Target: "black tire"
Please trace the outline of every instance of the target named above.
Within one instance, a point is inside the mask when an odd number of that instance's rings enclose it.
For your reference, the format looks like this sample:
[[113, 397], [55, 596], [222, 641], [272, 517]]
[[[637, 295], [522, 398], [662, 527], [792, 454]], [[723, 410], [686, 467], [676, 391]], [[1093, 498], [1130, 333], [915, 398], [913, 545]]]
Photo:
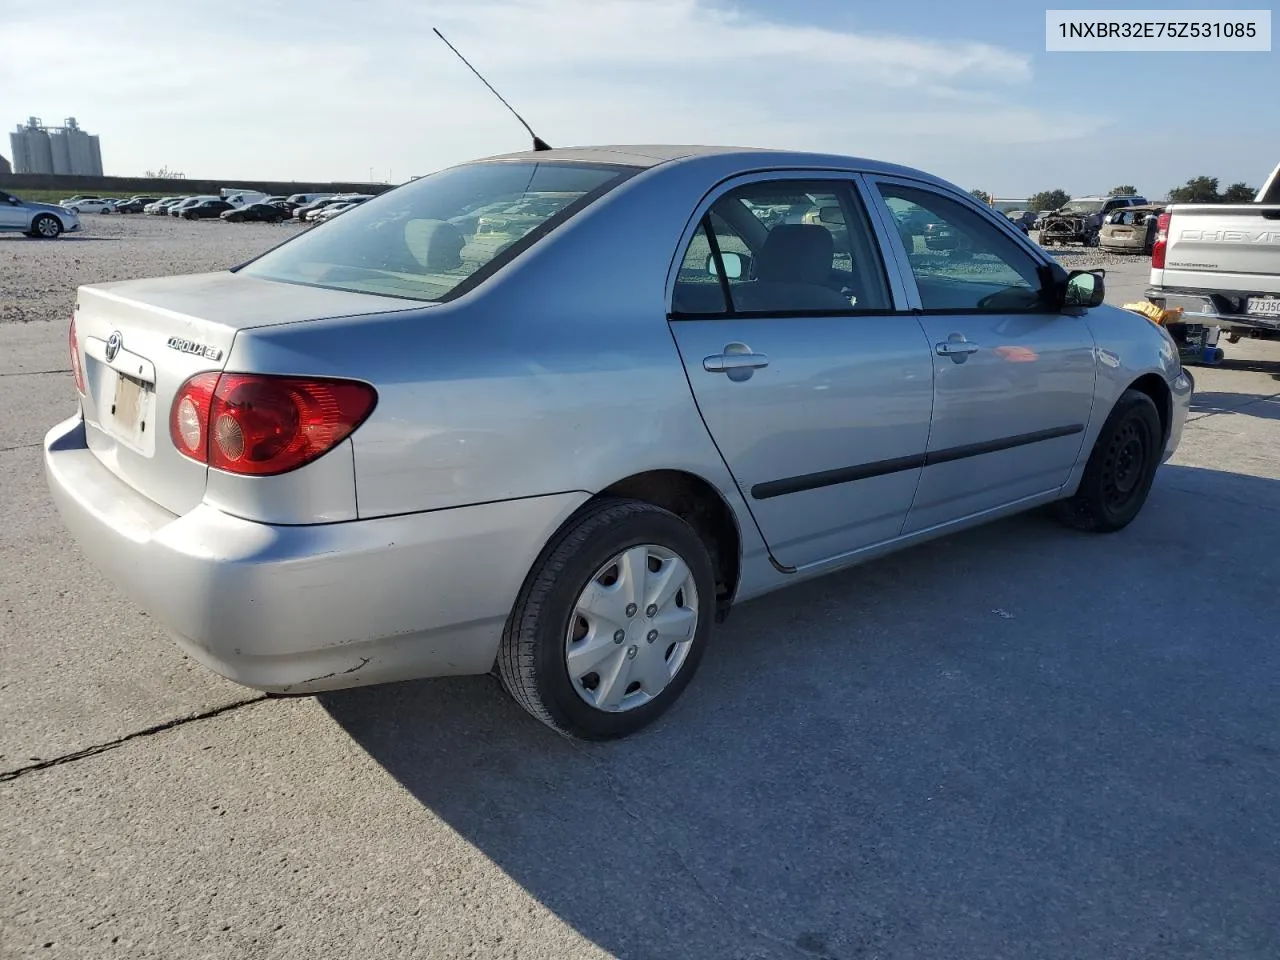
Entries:
[[[646, 502], [611, 498], [590, 503], [568, 522], [542, 552], [524, 584], [507, 623], [498, 653], [497, 672], [504, 688], [531, 715], [567, 737], [589, 740], [609, 740], [629, 735], [651, 724], [671, 706], [694, 676], [705, 649], [714, 614], [715, 582], [709, 551], [695, 530], [675, 514]], [[648, 702], [620, 712], [607, 712], [588, 703], [576, 690], [566, 665], [566, 638], [579, 594], [607, 561], [630, 546], [652, 543], [672, 551], [684, 560], [694, 578], [698, 596], [697, 622], [686, 658], [665, 688]]]
[[56, 239], [64, 231], [61, 222], [56, 216], [47, 213], [38, 215], [32, 222], [32, 228], [28, 235], [38, 239]]
[[1073, 497], [1053, 505], [1058, 520], [1075, 529], [1093, 532], [1115, 532], [1124, 528], [1136, 517], [1145, 503], [1163, 454], [1163, 428], [1155, 403], [1144, 393], [1131, 389], [1123, 393], [1105, 422], [1092, 451], [1077, 492]]

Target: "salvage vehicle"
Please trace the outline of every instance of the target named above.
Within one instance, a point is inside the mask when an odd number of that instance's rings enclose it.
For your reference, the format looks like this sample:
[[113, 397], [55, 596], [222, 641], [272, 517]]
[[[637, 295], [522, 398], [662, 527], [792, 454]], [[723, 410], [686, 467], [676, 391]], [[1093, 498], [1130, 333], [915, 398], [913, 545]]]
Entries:
[[[201, 663], [243, 685], [290, 696], [411, 678], [492, 672], [530, 714], [567, 736], [598, 739], [628, 735], [662, 716], [695, 676], [713, 628], [737, 603], [937, 537], [1044, 505], [1077, 530], [1118, 532], [1139, 514], [1160, 464], [1178, 447], [1192, 390], [1168, 333], [1138, 314], [1103, 305], [1103, 274], [1066, 270], [1007, 220], [957, 186], [912, 168], [844, 156], [724, 147], [611, 147], [526, 151], [461, 164], [395, 187], [229, 271], [81, 285], [68, 333], [78, 412], [46, 433], [43, 458], [54, 503], [85, 554]], [[898, 225], [925, 215], [963, 238], [968, 257], [906, 249]], [[810, 222], [767, 224], [753, 212], [803, 199], [825, 212]], [[506, 232], [476, 238], [480, 211]]]
[[1251, 204], [1173, 204], [1160, 215], [1152, 255], [1152, 267], [1145, 299], [1167, 310], [1181, 307], [1183, 319], [1192, 334], [1202, 329], [1223, 332], [1231, 343], [1243, 338], [1280, 339], [1280, 165], [1275, 167]]
[[1128, 196], [1086, 197], [1073, 199], [1041, 221], [1039, 241], [1043, 245], [1081, 243], [1086, 246], [1096, 246], [1105, 216], [1115, 210], [1148, 204], [1146, 198], [1135, 195]]
[[1161, 204], [1149, 204], [1118, 209], [1106, 215], [1098, 236], [1098, 248], [1110, 252], [1149, 255], [1153, 249], [1159, 216], [1166, 208]]
[[24, 200], [0, 189], [0, 232], [20, 232], [37, 239], [55, 239], [65, 232], [73, 232], [82, 229], [78, 214], [72, 209], [64, 206]]

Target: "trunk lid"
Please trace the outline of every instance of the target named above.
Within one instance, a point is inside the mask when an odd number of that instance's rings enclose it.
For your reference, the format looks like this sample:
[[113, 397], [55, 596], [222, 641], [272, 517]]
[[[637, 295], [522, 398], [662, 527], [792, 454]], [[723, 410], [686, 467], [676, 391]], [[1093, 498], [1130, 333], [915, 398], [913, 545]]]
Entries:
[[82, 407], [89, 449], [113, 474], [149, 499], [175, 514], [184, 514], [201, 502], [207, 482], [207, 467], [180, 454], [169, 437], [170, 409], [180, 386], [195, 373], [223, 369], [237, 333], [244, 329], [329, 318], [398, 311], [425, 304], [391, 298], [258, 279], [225, 272], [86, 285], [78, 289], [74, 320], [85, 385]]

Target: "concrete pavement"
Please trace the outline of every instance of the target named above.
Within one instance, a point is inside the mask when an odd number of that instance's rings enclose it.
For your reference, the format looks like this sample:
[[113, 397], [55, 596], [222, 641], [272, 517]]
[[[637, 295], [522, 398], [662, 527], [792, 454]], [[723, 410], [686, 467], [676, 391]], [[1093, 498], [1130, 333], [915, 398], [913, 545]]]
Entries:
[[[1072, 533], [1036, 514], [1016, 518], [741, 606], [720, 630], [685, 698], [654, 728], [618, 745], [562, 742], [509, 703], [489, 677], [421, 682], [268, 702], [185, 661], [168, 640], [83, 563], [53, 516], [33, 443], [70, 402], [66, 370], [63, 326], [0, 326], [0, 449], [0, 599], [0, 957], [272, 957], [1001, 958], [1258, 957], [1280, 953], [1273, 892], [1280, 887], [1280, 816], [1272, 800], [1280, 763], [1275, 584], [1280, 581], [1280, 344], [1229, 345], [1226, 369], [1196, 369], [1197, 404], [1178, 458], [1161, 472], [1146, 511], [1126, 532], [1105, 538]], [[1133, 299], [1137, 270], [1108, 272], [1109, 300]]]

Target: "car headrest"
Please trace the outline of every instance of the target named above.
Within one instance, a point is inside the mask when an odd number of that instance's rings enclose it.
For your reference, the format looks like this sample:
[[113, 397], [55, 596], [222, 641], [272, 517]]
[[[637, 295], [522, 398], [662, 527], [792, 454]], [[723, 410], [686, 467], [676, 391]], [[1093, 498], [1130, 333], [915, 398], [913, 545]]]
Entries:
[[461, 267], [461, 252], [465, 243], [464, 237], [457, 227], [445, 221], [428, 219], [409, 220], [404, 229], [405, 243], [412, 255], [424, 269], [446, 271]]
[[834, 242], [830, 231], [825, 226], [814, 224], [779, 224], [771, 229], [759, 254], [756, 269], [757, 278], [762, 281], [820, 284], [827, 280], [833, 268]]

